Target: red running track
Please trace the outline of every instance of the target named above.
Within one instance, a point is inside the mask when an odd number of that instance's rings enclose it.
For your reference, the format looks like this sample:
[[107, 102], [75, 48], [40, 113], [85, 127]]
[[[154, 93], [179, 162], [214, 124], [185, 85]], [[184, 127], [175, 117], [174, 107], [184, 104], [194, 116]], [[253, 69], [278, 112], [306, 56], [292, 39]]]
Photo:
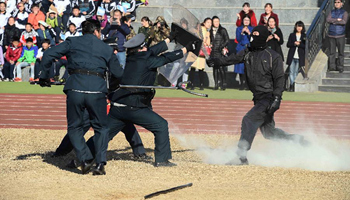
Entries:
[[[253, 101], [242, 100], [200, 99], [188, 98], [154, 98], [153, 105], [155, 111], [168, 120], [169, 124], [170, 132], [185, 133], [208, 133], [239, 134], [242, 117], [253, 105]], [[311, 130], [315, 133], [320, 134], [327, 134], [335, 137], [346, 138], [350, 138], [350, 104], [343, 103], [299, 102], [283, 101], [280, 110], [275, 114], [276, 126], [289, 132], [302, 134]], [[0, 110], [0, 128], [50, 129], [57, 130], [65, 130], [66, 126], [65, 95], [43, 95], [21, 94], [0, 94], [1, 103]], [[146, 131], [142, 128], [138, 127], [139, 131]]]

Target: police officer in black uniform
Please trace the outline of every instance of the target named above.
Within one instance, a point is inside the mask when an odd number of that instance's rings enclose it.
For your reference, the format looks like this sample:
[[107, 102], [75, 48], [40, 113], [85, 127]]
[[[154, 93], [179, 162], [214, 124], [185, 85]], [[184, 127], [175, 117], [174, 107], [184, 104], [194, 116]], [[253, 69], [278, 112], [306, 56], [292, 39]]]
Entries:
[[67, 112], [68, 134], [76, 152], [77, 157], [81, 164], [81, 169], [83, 174], [89, 173], [93, 164], [94, 157], [85, 142], [83, 128], [84, 124], [83, 117], [85, 108], [88, 111], [91, 124], [95, 133], [94, 143], [95, 149], [95, 159], [96, 165], [93, 171], [93, 175], [101, 175], [105, 174], [104, 166], [106, 163], [106, 155], [108, 144], [107, 107], [106, 97], [107, 93], [107, 85], [105, 79], [105, 73], [108, 69], [115, 78], [120, 79], [123, 73], [117, 58], [113, 53], [113, 49], [100, 40], [101, 32], [101, 28], [100, 23], [96, 20], [87, 20], [82, 23], [82, 28], [83, 36], [69, 38], [64, 42], [46, 51], [42, 59], [41, 67], [42, 71], [39, 82], [42, 87], [46, 86], [50, 86], [49, 75], [49, 71], [52, 61], [66, 55], [68, 62], [67, 68], [70, 76], [67, 80], [64, 90], [67, 96]]
[[[115, 92], [111, 98], [111, 108], [108, 119], [110, 130], [109, 135], [109, 139], [111, 139], [125, 126], [126, 122], [130, 122], [139, 125], [152, 132], [155, 137], [155, 167], [164, 166], [177, 166], [168, 160], [172, 158], [170, 146], [168, 125], [167, 121], [151, 109], [151, 101], [154, 97], [155, 91], [151, 89], [143, 89], [121, 88]], [[163, 53], [168, 50], [167, 44], [175, 38], [176, 34], [172, 32], [169, 38], [158, 44], [148, 49], [146, 47], [144, 42], [145, 37], [142, 33], [137, 35], [123, 45], [127, 48], [127, 58], [123, 76], [121, 82], [122, 85], [130, 85], [153, 86], [156, 78], [157, 68], [181, 58], [189, 51], [194, 51], [195, 46], [191, 43], [184, 48], [173, 52]]]
[[275, 127], [274, 113], [279, 109], [284, 88], [284, 73], [282, 56], [267, 47], [266, 41], [269, 34], [268, 29], [264, 26], [256, 26], [252, 32], [252, 36], [253, 40], [250, 47], [235, 54], [231, 54], [230, 56], [216, 59], [211, 59], [206, 62], [211, 66], [216, 65], [216, 66], [223, 65], [225, 66], [245, 62], [245, 73], [248, 86], [253, 94], [254, 107], [244, 116], [242, 123], [241, 136], [238, 145], [238, 149], [237, 153], [240, 158], [240, 164], [248, 164], [247, 156], [247, 152], [251, 147], [251, 145], [259, 127], [265, 139], [278, 139], [291, 140], [305, 144], [307, 143], [302, 136], [289, 134], [282, 130]]
[[[126, 125], [121, 131], [124, 133], [126, 133], [125, 136], [131, 147], [133, 152], [133, 156], [135, 160], [148, 160], [152, 158], [148, 156], [147, 157], [145, 149], [139, 134], [136, 129], [134, 125], [131, 123], [126, 123]], [[66, 134], [64, 138], [62, 140], [60, 144], [52, 156], [53, 157], [57, 157], [64, 156], [71, 152], [73, 150], [73, 146], [69, 138], [69, 134]], [[91, 124], [89, 118], [89, 114], [87, 110], [85, 108], [83, 119], [84, 123], [83, 128], [84, 133], [88, 132], [91, 127]], [[103, 40], [103, 41], [110, 46], [115, 50], [117, 44], [116, 43], [116, 38], [110, 38]], [[89, 144], [90, 142], [93, 143], [93, 139], [87, 143], [87, 144], [93, 156], [95, 151], [92, 144]], [[72, 168], [76, 168], [77, 167], [77, 163], [73, 159], [67, 166]], [[112, 95], [113, 92], [112, 87], [109, 87], [109, 95]], [[116, 84], [121, 80], [113, 80], [115, 85]]]
[[[148, 160], [152, 158], [148, 156], [147, 155], [145, 149], [139, 134], [137, 130], [133, 124], [131, 123], [126, 123], [126, 125], [121, 131], [126, 134], [125, 135], [126, 139], [129, 143], [132, 149], [133, 153], [133, 158], [136, 160]], [[62, 140], [60, 144], [52, 156], [53, 157], [59, 157], [64, 156], [71, 152], [73, 150], [73, 146], [70, 140], [68, 133], [67, 133]], [[83, 119], [84, 123], [83, 128], [83, 132], [86, 134], [92, 126], [91, 125], [89, 117], [89, 113], [85, 109]], [[89, 144], [89, 142], [93, 143], [93, 139], [87, 143], [87, 144], [93, 156], [94, 156], [95, 150], [93, 145]], [[78, 167], [77, 163], [73, 159], [67, 166], [67, 167], [74, 168]]]

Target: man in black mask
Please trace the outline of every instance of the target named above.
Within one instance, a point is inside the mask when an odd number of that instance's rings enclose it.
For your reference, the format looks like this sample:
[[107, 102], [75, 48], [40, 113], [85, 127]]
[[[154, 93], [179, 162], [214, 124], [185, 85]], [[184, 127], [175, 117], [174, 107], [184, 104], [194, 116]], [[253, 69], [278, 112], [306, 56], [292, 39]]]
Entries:
[[279, 109], [282, 97], [284, 82], [284, 75], [283, 62], [281, 56], [271, 49], [267, 48], [266, 40], [269, 35], [268, 29], [264, 26], [256, 26], [252, 32], [252, 39], [250, 47], [230, 56], [206, 61], [209, 66], [224, 66], [245, 62], [245, 73], [248, 87], [253, 94], [254, 107], [244, 116], [242, 121], [241, 136], [238, 145], [237, 153], [240, 159], [240, 164], [248, 164], [247, 156], [247, 152], [251, 147], [251, 145], [259, 127], [265, 139], [276, 139], [291, 140], [303, 144], [307, 143], [302, 136], [294, 134], [294, 135], [287, 133], [281, 129], [275, 128], [274, 113]]

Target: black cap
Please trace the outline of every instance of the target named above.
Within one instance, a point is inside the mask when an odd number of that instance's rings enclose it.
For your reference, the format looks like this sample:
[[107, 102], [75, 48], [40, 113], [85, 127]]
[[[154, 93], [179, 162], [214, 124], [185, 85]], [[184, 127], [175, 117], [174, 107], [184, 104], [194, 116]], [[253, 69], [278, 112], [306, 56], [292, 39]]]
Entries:
[[124, 44], [124, 47], [127, 48], [135, 48], [141, 46], [143, 44], [144, 44], [145, 39], [145, 35], [142, 33], [140, 33], [138, 34]]

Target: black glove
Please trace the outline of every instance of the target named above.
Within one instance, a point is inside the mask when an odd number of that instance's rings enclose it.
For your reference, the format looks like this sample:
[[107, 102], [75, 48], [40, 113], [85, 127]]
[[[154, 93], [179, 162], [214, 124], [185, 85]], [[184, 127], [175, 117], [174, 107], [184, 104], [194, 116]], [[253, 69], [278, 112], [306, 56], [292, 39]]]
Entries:
[[169, 37], [168, 37], [171, 43], [174, 39], [175, 39], [178, 33], [178, 32], [179, 31], [175, 30], [171, 32]]
[[185, 48], [186, 48], [187, 52], [194, 52], [195, 48], [196, 50], [195, 42], [191, 42], [187, 44]]
[[50, 79], [44, 79], [40, 78], [39, 81], [40, 86], [43, 87], [51, 87], [51, 84]]
[[275, 112], [280, 108], [281, 101], [281, 97], [277, 96], [275, 96], [273, 101], [271, 103], [268, 109], [267, 113], [271, 115]]
[[209, 68], [210, 67], [214, 67], [215, 63], [214, 59], [210, 58], [206, 60], [206, 62]]

